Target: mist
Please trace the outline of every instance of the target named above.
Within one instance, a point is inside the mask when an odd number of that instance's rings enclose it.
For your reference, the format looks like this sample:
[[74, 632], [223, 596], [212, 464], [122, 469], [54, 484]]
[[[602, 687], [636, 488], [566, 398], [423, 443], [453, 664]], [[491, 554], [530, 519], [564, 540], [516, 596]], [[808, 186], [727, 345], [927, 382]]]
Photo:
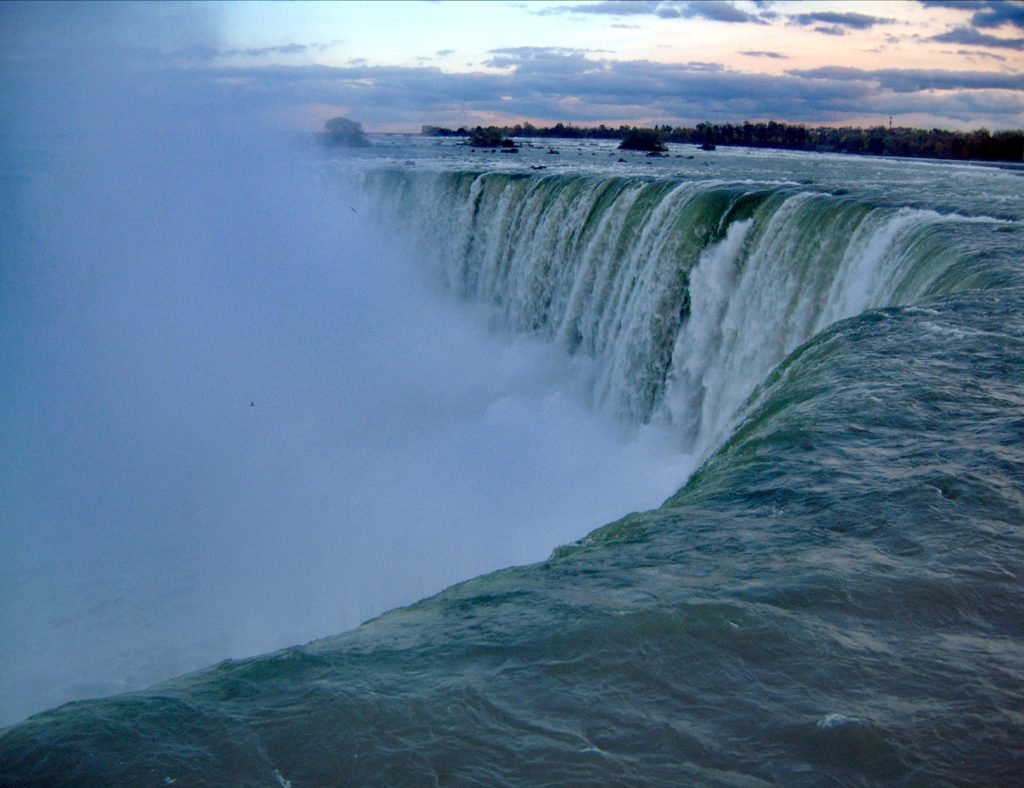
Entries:
[[0, 178], [0, 363], [0, 725], [67, 700], [131, 690], [227, 658], [251, 655], [333, 634], [479, 573], [543, 558], [555, 547], [629, 511], [655, 506], [685, 478], [686, 460], [657, 428], [624, 426], [589, 409], [586, 394], [594, 369], [536, 340], [492, 333], [478, 307], [456, 302], [438, 290], [418, 254], [386, 227], [374, 227], [356, 185], [325, 173], [320, 153], [277, 125], [285, 107], [261, 104], [258, 88], [240, 95], [160, 57], [170, 48], [217, 42], [216, 15], [209, 8], [102, 6], [3, 8], [4, 77], [0, 78], [4, 173]]

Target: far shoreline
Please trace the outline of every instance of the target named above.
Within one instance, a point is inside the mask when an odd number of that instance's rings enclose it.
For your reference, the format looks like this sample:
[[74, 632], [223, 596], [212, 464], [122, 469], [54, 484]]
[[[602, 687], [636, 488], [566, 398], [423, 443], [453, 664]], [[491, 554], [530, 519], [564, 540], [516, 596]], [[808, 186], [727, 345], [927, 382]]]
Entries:
[[766, 123], [720, 124], [702, 123], [694, 127], [655, 126], [581, 127], [559, 123], [549, 127], [535, 127], [528, 123], [512, 126], [468, 127], [450, 128], [426, 125], [421, 127], [420, 136], [468, 138], [473, 134], [492, 133], [515, 139], [591, 139], [621, 141], [629, 134], [639, 132], [654, 134], [665, 143], [845, 154], [886, 158], [924, 159], [996, 166], [1014, 169], [1024, 168], [1024, 130], [1006, 130], [993, 133], [984, 128], [969, 132], [903, 127], [809, 127], [771, 121]]

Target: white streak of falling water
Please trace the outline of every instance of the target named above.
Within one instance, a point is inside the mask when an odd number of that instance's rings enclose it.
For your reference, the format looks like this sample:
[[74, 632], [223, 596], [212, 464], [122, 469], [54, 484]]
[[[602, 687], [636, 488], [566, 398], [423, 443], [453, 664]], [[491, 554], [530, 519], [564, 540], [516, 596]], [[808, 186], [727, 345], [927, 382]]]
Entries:
[[[662, 417], [680, 427], [695, 458], [706, 458], [728, 438], [743, 415], [743, 406], [760, 382], [793, 350], [833, 323], [872, 308], [888, 305], [916, 264], [930, 262], [914, 259], [914, 240], [941, 217], [930, 211], [903, 209], [895, 212], [878, 209], [849, 217], [836, 212], [828, 220], [852, 222], [852, 230], [836, 250], [814, 242], [817, 196], [802, 194], [791, 197], [771, 216], [765, 229], [751, 240], [750, 222], [732, 224], [724, 240], [706, 249], [690, 276], [691, 314], [677, 338], [667, 385]], [[902, 290], [899, 295], [912, 300], [922, 294], [943, 268], [936, 263], [927, 275], [918, 274], [914, 291]]]

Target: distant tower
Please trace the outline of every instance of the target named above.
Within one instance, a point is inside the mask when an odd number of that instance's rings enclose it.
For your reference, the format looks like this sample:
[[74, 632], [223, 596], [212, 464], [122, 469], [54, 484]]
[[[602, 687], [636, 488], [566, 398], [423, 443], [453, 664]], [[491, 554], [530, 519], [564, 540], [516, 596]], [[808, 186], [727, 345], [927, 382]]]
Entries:
[[892, 117], [890, 114], [889, 119], [889, 131], [892, 131]]

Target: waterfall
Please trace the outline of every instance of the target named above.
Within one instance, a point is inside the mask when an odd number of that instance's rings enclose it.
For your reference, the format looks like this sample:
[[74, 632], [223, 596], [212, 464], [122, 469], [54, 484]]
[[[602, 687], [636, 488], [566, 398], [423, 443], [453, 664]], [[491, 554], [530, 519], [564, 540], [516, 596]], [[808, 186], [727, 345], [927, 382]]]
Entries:
[[487, 305], [497, 328], [542, 334], [572, 354], [582, 353], [598, 361], [592, 395], [595, 404], [633, 422], [666, 421], [676, 428], [687, 450], [704, 456], [727, 437], [752, 391], [787, 354], [830, 324], [872, 308], [910, 302], [962, 286], [968, 274], [949, 275], [963, 256], [943, 236], [942, 228], [957, 219], [926, 210], [867, 205], [845, 197], [776, 185], [577, 174], [536, 176], [515, 173], [413, 172], [390, 169], [367, 172], [364, 183], [385, 221], [404, 228], [419, 252], [427, 257], [444, 286], [459, 297]]

